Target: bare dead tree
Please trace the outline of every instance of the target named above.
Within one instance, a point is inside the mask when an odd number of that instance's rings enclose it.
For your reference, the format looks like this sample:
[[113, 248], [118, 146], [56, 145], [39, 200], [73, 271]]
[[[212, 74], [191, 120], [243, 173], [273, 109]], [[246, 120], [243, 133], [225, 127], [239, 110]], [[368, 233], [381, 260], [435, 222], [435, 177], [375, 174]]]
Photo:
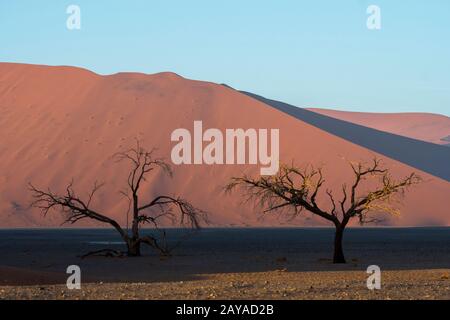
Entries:
[[[54, 193], [50, 189], [42, 190], [30, 184], [33, 200], [31, 206], [40, 209], [45, 217], [53, 208], [62, 211], [66, 216], [64, 223], [73, 224], [84, 219], [91, 219], [111, 225], [120, 235], [127, 247], [127, 256], [141, 256], [141, 244], [146, 244], [157, 250], [162, 255], [169, 255], [171, 249], [166, 242], [166, 233], [165, 229], [160, 228], [161, 222], [169, 222], [185, 228], [196, 229], [200, 228], [200, 223], [206, 221], [206, 213], [192, 205], [182, 198], [165, 195], [160, 195], [147, 202], [141, 202], [139, 191], [146, 179], [146, 175], [158, 168], [172, 177], [171, 167], [162, 159], [153, 157], [154, 150], [150, 151], [145, 150], [137, 140], [136, 146], [124, 152], [117, 153], [113, 156], [118, 162], [127, 161], [132, 165], [127, 181], [127, 188], [120, 193], [129, 200], [129, 209], [127, 213], [127, 220], [131, 210], [132, 219], [131, 224], [131, 231], [122, 227], [118, 222], [104, 214], [93, 209], [91, 205], [96, 193], [104, 185], [95, 183], [94, 187], [85, 200], [76, 194], [73, 188], [73, 181], [69, 184], [63, 194]], [[163, 237], [157, 237], [151, 234], [141, 235], [141, 228], [145, 225], [149, 225], [159, 232]], [[120, 255], [117, 251], [105, 249], [86, 254], [103, 254], [113, 256]]]
[[[374, 158], [371, 164], [355, 163], [350, 164], [354, 174], [353, 184], [348, 188], [346, 184], [342, 184], [342, 196], [339, 200], [335, 199], [333, 191], [328, 189], [322, 190], [325, 180], [321, 169], [316, 169], [310, 165], [301, 170], [292, 165], [283, 165], [276, 176], [263, 176], [255, 179], [247, 176], [232, 178], [231, 182], [225, 188], [229, 192], [239, 186], [243, 188], [247, 199], [256, 201], [257, 205], [265, 208], [265, 213], [277, 211], [289, 214], [289, 218], [293, 218], [305, 211], [309, 212], [334, 224], [335, 228], [334, 255], [333, 263], [345, 263], [342, 243], [345, 227], [352, 218], [357, 218], [361, 224], [378, 221], [378, 219], [370, 216], [371, 213], [378, 213], [399, 214], [399, 210], [395, 206], [394, 196], [404, 193], [409, 186], [419, 183], [422, 179], [414, 173], [399, 180], [393, 179], [388, 170], [381, 165], [381, 159]], [[378, 178], [377, 185], [369, 191], [363, 192], [357, 192], [361, 187], [361, 183], [369, 178]], [[328, 199], [328, 211], [318, 204], [317, 196]]]

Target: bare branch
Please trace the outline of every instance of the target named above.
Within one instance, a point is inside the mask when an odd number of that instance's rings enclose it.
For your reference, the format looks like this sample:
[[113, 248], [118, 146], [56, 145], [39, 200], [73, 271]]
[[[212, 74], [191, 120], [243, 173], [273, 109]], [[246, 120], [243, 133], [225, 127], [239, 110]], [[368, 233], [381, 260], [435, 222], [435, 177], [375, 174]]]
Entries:
[[[60, 195], [49, 190], [45, 191], [37, 188], [30, 184], [33, 200], [31, 206], [40, 209], [45, 216], [53, 209], [57, 209], [67, 215], [64, 222], [73, 224], [84, 219], [90, 219], [111, 225], [119, 232], [128, 249], [128, 255], [135, 256], [140, 255], [140, 244], [145, 243], [156, 249], [164, 256], [169, 252], [165, 242], [166, 231], [158, 226], [166, 222], [193, 229], [199, 229], [201, 222], [207, 222], [206, 213], [195, 207], [183, 198], [164, 195], [160, 195], [145, 205], [140, 205], [139, 190], [146, 179], [146, 175], [156, 169], [160, 169], [172, 177], [171, 167], [162, 159], [154, 157], [154, 149], [146, 151], [136, 139], [136, 146], [123, 152], [116, 153], [113, 157], [118, 161], [127, 161], [132, 165], [127, 180], [128, 188], [119, 193], [128, 200], [128, 208], [126, 212], [127, 229], [123, 230], [119, 223], [106, 215], [92, 209], [91, 206], [97, 192], [103, 185], [95, 182], [93, 189], [88, 193], [87, 200], [78, 197], [73, 189], [73, 180], [68, 184], [64, 194]], [[149, 235], [141, 237], [139, 233], [140, 228], [143, 223], [150, 223], [154, 229], [163, 235], [162, 242]], [[131, 233], [128, 229], [129, 212], [132, 211], [132, 218]], [[111, 254], [110, 249], [92, 253], [94, 254]], [[143, 210], [148, 210], [144, 215]]]
[[[342, 196], [340, 200], [335, 199], [332, 190], [327, 189], [322, 197], [326, 196], [331, 204], [331, 210], [325, 210], [318, 205], [317, 199], [321, 194], [321, 187], [326, 183], [321, 169], [315, 169], [311, 166], [301, 169], [296, 167], [283, 165], [276, 176], [265, 176], [254, 179], [247, 176], [232, 178], [225, 189], [228, 193], [238, 187], [243, 188], [247, 201], [253, 200], [260, 206], [265, 208], [264, 212], [283, 210], [291, 212], [296, 215], [305, 210], [332, 222], [336, 225], [341, 225], [345, 226], [352, 217], [357, 216], [361, 222], [369, 222], [378, 221], [378, 219], [366, 217], [368, 213], [373, 211], [395, 214], [399, 211], [388, 203], [397, 194], [403, 194], [406, 188], [421, 181], [420, 177], [413, 173], [409, 176], [398, 181], [391, 178], [389, 170], [383, 167], [380, 159], [375, 158], [368, 165], [361, 163], [349, 163], [354, 175], [354, 180], [351, 186], [349, 196], [346, 183], [342, 183]], [[363, 195], [357, 194], [362, 182], [370, 177], [380, 178], [379, 187]]]

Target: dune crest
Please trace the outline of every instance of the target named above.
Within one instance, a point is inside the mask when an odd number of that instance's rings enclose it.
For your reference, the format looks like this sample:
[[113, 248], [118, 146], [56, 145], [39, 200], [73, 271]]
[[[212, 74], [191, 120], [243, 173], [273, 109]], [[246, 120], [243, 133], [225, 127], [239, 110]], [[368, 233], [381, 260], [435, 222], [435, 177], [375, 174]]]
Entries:
[[[449, 206], [450, 184], [443, 180], [354, 144], [274, 109], [259, 101], [224, 86], [207, 82], [195, 81], [165, 73], [152, 75], [129, 73], [102, 76], [83, 69], [68, 67], [54, 67], [0, 63], [0, 135], [2, 139], [0, 146], [0, 227], [58, 226], [62, 221], [61, 215], [55, 213], [45, 218], [38, 212], [28, 208], [30, 197], [27, 187], [28, 183], [63, 191], [73, 177], [75, 181], [74, 187], [82, 196], [89, 191], [96, 180], [105, 184], [94, 204], [95, 208], [125, 223], [127, 202], [117, 193], [125, 186], [129, 167], [112, 161], [111, 155], [128, 147], [138, 138], [145, 146], [158, 148], [158, 154], [170, 162], [170, 153], [174, 144], [170, 140], [171, 133], [178, 128], [191, 127], [195, 120], [202, 120], [205, 127], [223, 130], [237, 128], [257, 128], [280, 129], [280, 161], [290, 163], [293, 159], [299, 165], [311, 163], [323, 166], [328, 188], [339, 190], [342, 183], [352, 181], [348, 160], [370, 160], [374, 155], [383, 158], [395, 175], [402, 176], [414, 171], [423, 176], [426, 182], [412, 189], [403, 200], [403, 216], [386, 221], [390, 225], [450, 225]], [[230, 178], [244, 173], [259, 174], [259, 166], [245, 165], [173, 165], [175, 175], [172, 180], [159, 174], [149, 175], [150, 183], [141, 190], [150, 197], [159, 193], [180, 195], [209, 212], [212, 226], [230, 226], [293, 225], [272, 216], [262, 220], [255, 212], [261, 212], [250, 204], [243, 204], [239, 194], [225, 195], [223, 188]], [[318, 221], [307, 216], [294, 223], [298, 225], [322, 225], [324, 221]]]

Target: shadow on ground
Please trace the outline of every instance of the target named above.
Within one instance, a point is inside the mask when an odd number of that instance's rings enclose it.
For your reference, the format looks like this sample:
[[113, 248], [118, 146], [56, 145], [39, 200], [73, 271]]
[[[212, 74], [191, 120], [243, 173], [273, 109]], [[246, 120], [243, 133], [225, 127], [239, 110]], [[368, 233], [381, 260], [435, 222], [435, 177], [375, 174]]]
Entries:
[[[353, 228], [346, 231], [344, 242], [344, 248], [348, 263], [344, 265], [335, 265], [331, 264], [333, 233], [333, 229], [324, 228], [260, 229], [211, 229], [202, 230], [185, 239], [175, 251], [173, 257], [161, 260], [159, 256], [147, 248], [143, 252], [144, 256], [137, 258], [116, 258], [94, 257], [82, 259], [79, 256], [89, 251], [109, 247], [117, 249], [124, 249], [115, 231], [110, 229], [46, 229], [24, 230], [0, 230], [0, 251], [2, 256], [1, 265], [6, 266], [0, 274], [0, 283], [21, 285], [65, 282], [66, 276], [65, 272], [68, 265], [79, 265], [82, 270], [83, 281], [128, 282], [184, 281], [202, 278], [202, 275], [221, 273], [242, 273], [281, 270], [289, 272], [312, 271], [366, 270], [367, 266], [374, 264], [379, 266], [383, 270], [409, 270], [450, 268], [450, 228]], [[173, 242], [184, 233], [180, 230], [170, 230], [169, 235]]]

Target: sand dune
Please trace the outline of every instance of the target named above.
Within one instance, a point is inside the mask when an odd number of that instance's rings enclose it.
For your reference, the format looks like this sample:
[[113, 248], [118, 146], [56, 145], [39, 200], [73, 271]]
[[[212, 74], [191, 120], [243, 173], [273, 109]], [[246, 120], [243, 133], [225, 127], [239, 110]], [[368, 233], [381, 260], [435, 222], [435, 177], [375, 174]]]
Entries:
[[[26, 183], [31, 182], [38, 186], [62, 190], [71, 179], [75, 178], [75, 188], [82, 194], [86, 194], [96, 179], [106, 183], [94, 205], [101, 211], [125, 221], [126, 202], [117, 192], [123, 188], [127, 173], [126, 164], [117, 164], [109, 157], [114, 153], [130, 146], [137, 136], [145, 145], [158, 147], [158, 153], [170, 160], [170, 134], [176, 128], [192, 128], [194, 120], [202, 120], [205, 127], [222, 129], [231, 128], [280, 128], [280, 155], [283, 162], [295, 160], [298, 165], [310, 163], [325, 166], [328, 188], [339, 190], [341, 183], [350, 181], [351, 176], [347, 160], [370, 160], [376, 153], [291, 117], [239, 92], [217, 84], [188, 80], [171, 73], [154, 74], [122, 73], [106, 76], [101, 76], [82, 69], [67, 67], [54, 67], [1, 63], [0, 68], [0, 199], [0, 226], [52, 226], [61, 223], [61, 215], [55, 214], [44, 218], [37, 212], [28, 208], [30, 198]], [[158, 175], [152, 176], [141, 194], [150, 196], [163, 192], [181, 195], [209, 212], [212, 225], [280, 225], [280, 220], [268, 218], [260, 221], [252, 205], [243, 205], [239, 194], [225, 195], [222, 190], [229, 178], [244, 172], [258, 174], [260, 166], [234, 165], [182, 165], [174, 168], [175, 176], [171, 179]], [[427, 181], [413, 190], [405, 196], [402, 216], [388, 221], [393, 225], [450, 225], [449, 200], [450, 183], [394, 160], [378, 155], [386, 160], [386, 164], [398, 175], [405, 175], [413, 171], [419, 172]], [[297, 224], [316, 225], [323, 222], [314, 219], [300, 219]]]
[[375, 113], [353, 112], [341, 111], [328, 109], [308, 108], [308, 110], [335, 118], [383, 131], [433, 143], [444, 145], [450, 143], [444, 139], [450, 135], [450, 118], [443, 115], [427, 113]]
[[399, 161], [429, 173], [450, 182], [450, 148], [432, 143], [414, 139], [395, 134], [382, 131], [339, 119], [317, 113], [282, 102], [266, 98], [250, 93], [242, 92], [291, 116], [346, 140], [377, 152], [385, 156]]

